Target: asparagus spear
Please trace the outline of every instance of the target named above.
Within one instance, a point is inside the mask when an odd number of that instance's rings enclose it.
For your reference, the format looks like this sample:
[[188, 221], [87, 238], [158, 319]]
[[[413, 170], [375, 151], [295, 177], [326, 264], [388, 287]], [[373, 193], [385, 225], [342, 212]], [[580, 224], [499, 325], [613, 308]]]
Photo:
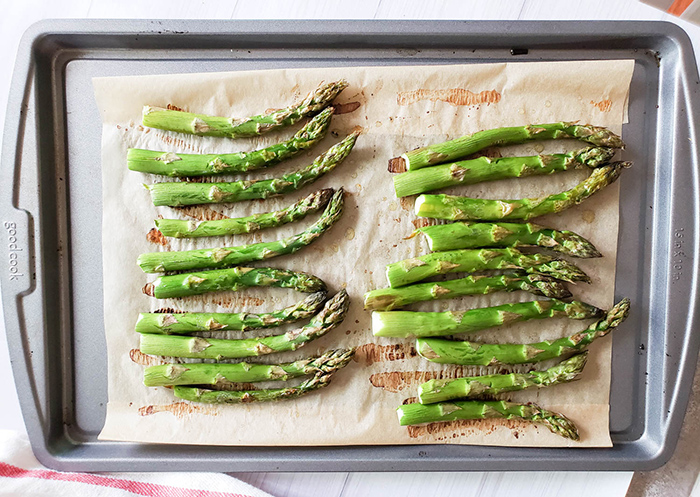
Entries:
[[553, 213], [557, 213], [580, 203], [604, 187], [614, 182], [620, 175], [622, 168], [631, 166], [630, 162], [616, 162], [593, 170], [592, 174], [588, 178], [572, 189], [545, 197], [510, 200], [489, 200], [447, 195], [420, 195], [415, 202], [416, 215], [426, 217], [453, 220], [506, 220], [519, 219], [528, 220], [535, 217]]
[[452, 364], [489, 366], [501, 364], [518, 364], [538, 362], [563, 356], [583, 349], [596, 339], [606, 335], [626, 319], [629, 312], [630, 303], [629, 299], [623, 299], [610, 310], [605, 317], [577, 334], [552, 341], [547, 341], [530, 344], [492, 344], [476, 343], [465, 341], [453, 341], [436, 338], [417, 338], [416, 349], [420, 355], [432, 362]]
[[571, 295], [562, 283], [546, 276], [521, 273], [514, 273], [509, 275], [487, 276], [469, 276], [464, 278], [445, 281], [416, 284], [398, 288], [388, 288], [373, 290], [364, 294], [364, 310], [382, 310], [387, 311], [417, 302], [451, 298], [464, 295], [487, 294], [499, 291], [508, 291], [523, 290], [534, 294], [557, 298], [565, 298]]
[[219, 117], [147, 106], [143, 110], [143, 125], [154, 128], [202, 136], [210, 136], [236, 138], [256, 136], [281, 127], [292, 125], [304, 117], [315, 113], [326, 107], [348, 84], [345, 79], [327, 84], [323, 84], [307, 95], [305, 99], [298, 103], [272, 112], [241, 119], [237, 119], [230, 117]]
[[183, 313], [140, 313], [134, 330], [139, 333], [172, 334], [189, 334], [193, 332], [230, 331], [228, 330], [243, 331], [265, 328], [271, 328], [310, 317], [318, 311], [324, 303], [326, 292], [322, 291], [310, 295], [305, 299], [286, 308], [268, 313], [195, 313], [191, 312]]
[[307, 229], [293, 236], [272, 242], [267, 242], [231, 247], [222, 247], [184, 251], [151, 252], [142, 254], [138, 257], [138, 263], [142, 270], [146, 273], [228, 267], [253, 261], [266, 260], [277, 256], [295, 253], [313, 242], [329, 229], [341, 217], [343, 210], [343, 198], [344, 192], [341, 187], [332, 197], [321, 217]]
[[625, 148], [621, 138], [605, 128], [589, 125], [579, 125], [575, 123], [560, 122], [556, 123], [500, 128], [482, 131], [445, 142], [431, 145], [407, 152], [393, 161], [402, 160], [406, 170], [410, 171], [447, 162], [451, 162], [474, 153], [491, 146], [517, 144], [535, 140], [543, 140], [569, 138], [575, 138], [596, 146], [618, 148]]
[[421, 404], [430, 404], [462, 398], [478, 398], [535, 387], [541, 388], [578, 379], [584, 368], [587, 358], [587, 350], [582, 353], [575, 355], [544, 371], [533, 371], [526, 373], [499, 374], [451, 379], [434, 379], [420, 385], [418, 391], [419, 400]]
[[127, 165], [130, 170], [173, 177], [192, 176], [205, 176], [248, 172], [273, 165], [297, 155], [301, 152], [314, 146], [324, 138], [330, 125], [334, 108], [330, 107], [318, 114], [289, 140], [258, 150], [224, 154], [190, 154], [154, 151], [141, 149], [129, 149], [127, 155]]
[[295, 191], [311, 183], [333, 169], [349, 155], [360, 132], [353, 132], [342, 141], [332, 147], [326, 152], [317, 158], [312, 164], [301, 170], [287, 174], [279, 178], [247, 181], [204, 183], [172, 182], [158, 183], [147, 186], [151, 194], [154, 205], [159, 206], [171, 206], [203, 204], [237, 202], [242, 200], [263, 199]]
[[300, 292], [311, 293], [326, 290], [326, 285], [322, 280], [310, 274], [272, 268], [233, 267], [235, 268], [161, 276], [145, 286], [143, 290], [145, 294], [160, 299], [189, 296], [225, 290], [236, 291], [252, 286], [268, 286], [286, 288], [292, 288]]
[[586, 258], [602, 257], [596, 248], [586, 239], [571, 231], [558, 231], [530, 223], [518, 223], [457, 222], [453, 223], [428, 226], [417, 229], [412, 236], [419, 232], [426, 236], [431, 251], [442, 251], [456, 249], [465, 249], [485, 247], [502, 247], [541, 246], [573, 257]]
[[541, 254], [524, 254], [513, 248], [502, 249], [468, 249], [440, 252], [436, 252], [386, 265], [386, 276], [390, 287], [395, 288], [407, 285], [436, 275], [454, 272], [472, 272], [491, 269], [518, 269], [529, 273], [542, 274], [569, 282], [584, 281], [590, 283], [590, 278], [578, 267], [570, 263]]
[[342, 290], [327, 302], [324, 308], [303, 327], [280, 335], [254, 338], [229, 340], [156, 334], [140, 334], [140, 349], [142, 353], [154, 355], [206, 359], [214, 359], [254, 357], [278, 352], [293, 351], [303, 346], [308, 342], [321, 337], [340, 324], [347, 313], [350, 301], [346, 290]]
[[164, 236], [182, 238], [234, 235], [252, 232], [268, 228], [276, 227], [302, 219], [308, 214], [318, 211], [326, 205], [335, 191], [331, 188], [326, 188], [312, 193], [293, 204], [281, 210], [242, 217], [200, 222], [176, 219], [155, 219], [156, 226]]
[[535, 404], [520, 404], [503, 401], [459, 401], [425, 405], [413, 403], [400, 406], [397, 410], [400, 425], [402, 426], [426, 423], [462, 420], [487, 419], [498, 418], [510, 419], [514, 418], [545, 425], [548, 429], [554, 433], [573, 440], [579, 440], [579, 435], [576, 426], [563, 415], [543, 409]]
[[329, 385], [333, 374], [347, 365], [352, 357], [352, 352], [347, 357], [322, 371], [297, 386], [278, 389], [272, 389], [241, 391], [210, 390], [193, 387], [175, 386], [174, 391], [175, 396], [189, 401], [221, 404], [242, 403], [261, 401], [271, 401], [296, 398]]
[[147, 367], [144, 372], [144, 386], [195, 385], [224, 385], [234, 383], [269, 381], [279, 380], [284, 381], [293, 378], [310, 374], [316, 374], [326, 371], [346, 362], [355, 352], [351, 349], [339, 349], [329, 351], [320, 356], [308, 358], [290, 363], [269, 365], [240, 362], [235, 364], [211, 364], [207, 363], [175, 364], [160, 365]]
[[541, 300], [459, 311], [433, 312], [398, 311], [379, 312], [375, 310], [372, 314], [372, 331], [375, 336], [390, 337], [427, 337], [444, 336], [462, 333], [471, 333], [489, 328], [532, 319], [541, 319], [555, 317], [566, 317], [570, 319], [578, 319], [599, 318], [605, 312], [595, 307], [579, 301], [565, 302], [558, 300]]
[[465, 185], [494, 180], [535, 175], [544, 175], [576, 168], [588, 167], [595, 168], [607, 163], [615, 154], [615, 149], [603, 147], [589, 147], [561, 154], [543, 155], [524, 157], [507, 157], [492, 159], [484, 157], [410, 171], [394, 176], [393, 183], [397, 197], [403, 197], [458, 185]]

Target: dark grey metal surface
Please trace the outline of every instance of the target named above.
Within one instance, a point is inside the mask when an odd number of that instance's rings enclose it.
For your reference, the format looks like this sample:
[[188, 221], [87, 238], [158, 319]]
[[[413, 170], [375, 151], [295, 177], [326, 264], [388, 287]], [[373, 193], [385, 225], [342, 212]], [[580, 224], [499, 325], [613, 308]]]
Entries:
[[[79, 21], [46, 21], [31, 27], [22, 41], [13, 80], [4, 135], [0, 181], [0, 279], [10, 353], [24, 417], [36, 456], [47, 466], [63, 470], [108, 471], [205, 470], [209, 471], [592, 470], [652, 469], [666, 462], [675, 448], [688, 399], [700, 342], [697, 320], [700, 184], [696, 129], [700, 84], [691, 46], [684, 32], [673, 24], [643, 22], [489, 22], [308, 21]], [[224, 447], [153, 445], [96, 441], [104, 420], [106, 400], [106, 355], [102, 316], [100, 120], [91, 85], [92, 76], [240, 70], [285, 67], [475, 63], [514, 61], [616, 59], [636, 60], [630, 95], [629, 121], [623, 131], [628, 147], [623, 156], [635, 165], [621, 177], [621, 219], [615, 295], [632, 297], [635, 312], [613, 337], [613, 378], [611, 396], [611, 433], [615, 447], [607, 449], [539, 449], [460, 446], [296, 447]], [[529, 49], [527, 54], [511, 56], [511, 48]]]

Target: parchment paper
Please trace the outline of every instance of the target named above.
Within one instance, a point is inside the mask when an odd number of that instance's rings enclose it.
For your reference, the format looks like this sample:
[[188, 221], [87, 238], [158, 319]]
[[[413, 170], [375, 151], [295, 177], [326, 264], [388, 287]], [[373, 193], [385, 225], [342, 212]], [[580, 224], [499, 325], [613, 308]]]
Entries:
[[[608, 425], [611, 343], [609, 336], [593, 344], [583, 379], [574, 383], [509, 395], [514, 401], [532, 401], [568, 416], [580, 427], [581, 441], [576, 443], [550, 433], [546, 428], [515, 421], [458, 422], [409, 428], [399, 427], [394, 408], [415, 395], [418, 384], [430, 373], [456, 374], [456, 367], [433, 364], [415, 355], [411, 340], [372, 338], [369, 313], [362, 310], [362, 294], [371, 289], [386, 286], [383, 269], [387, 263], [428, 252], [427, 243], [419, 237], [405, 240], [414, 228], [413, 200], [396, 200], [386, 160], [412, 148], [489, 128], [543, 122], [580, 121], [609, 127], [619, 133], [625, 120], [633, 60], [394, 67], [343, 67], [246, 72], [99, 78], [93, 82], [103, 121], [102, 163], [104, 210], [103, 236], [105, 319], [108, 350], [109, 402], [101, 439], [164, 443], [243, 445], [319, 445], [449, 443], [530, 446], [611, 446]], [[213, 218], [220, 212], [232, 218], [280, 208], [321, 187], [342, 187], [347, 191], [345, 213], [337, 225], [311, 246], [291, 256], [278, 257], [262, 265], [308, 271], [327, 281], [331, 294], [345, 287], [353, 300], [348, 316], [340, 327], [298, 351], [261, 358], [260, 362], [286, 362], [332, 348], [358, 346], [357, 360], [337, 375], [330, 387], [297, 400], [273, 404], [222, 406], [184, 403], [173, 397], [171, 390], [142, 386], [143, 365], [159, 360], [138, 354], [138, 335], [132, 330], [138, 313], [165, 308], [215, 312], [267, 312], [300, 300], [304, 295], [283, 289], [252, 289], [237, 293], [227, 292], [186, 299], [161, 301], [145, 296], [140, 288], [154, 277], [143, 274], [135, 262], [139, 252], [234, 245], [274, 240], [303, 230], [317, 218], [317, 214], [290, 225], [250, 235], [189, 241], [161, 240], [165, 246], [146, 240], [155, 217]], [[302, 167], [358, 126], [364, 131], [350, 157], [332, 173], [297, 193], [273, 199], [194, 209], [155, 208], [142, 184], [168, 180], [127, 170], [125, 162], [127, 147], [197, 153], [230, 152], [256, 148], [287, 139], [300, 125], [256, 139], [235, 141], [182, 135], [140, 127], [141, 106], [173, 104], [189, 111], [242, 117], [287, 104], [326, 81], [342, 78], [351, 83], [336, 101], [356, 110], [335, 116], [327, 139], [306, 154], [248, 177], [272, 177]], [[593, 278], [593, 284], [570, 286], [576, 298], [607, 309], [613, 304], [619, 189], [616, 183], [581, 205], [562, 214], [536, 220], [546, 226], [573, 230], [590, 239], [605, 257], [600, 260], [574, 260]], [[589, 174], [585, 170], [548, 176], [495, 182], [447, 190], [475, 197], [516, 198], [548, 194], [571, 187]], [[547, 319], [482, 332], [473, 338], [499, 342], [531, 342], [561, 337], [583, 329], [589, 322]], [[529, 293], [519, 292], [441, 301], [411, 307], [417, 310], [457, 310], [534, 299]], [[565, 140], [502, 148], [501, 154], [534, 154], [582, 147], [580, 142]], [[464, 368], [465, 373], [495, 370]], [[282, 333], [287, 327], [259, 334]]]

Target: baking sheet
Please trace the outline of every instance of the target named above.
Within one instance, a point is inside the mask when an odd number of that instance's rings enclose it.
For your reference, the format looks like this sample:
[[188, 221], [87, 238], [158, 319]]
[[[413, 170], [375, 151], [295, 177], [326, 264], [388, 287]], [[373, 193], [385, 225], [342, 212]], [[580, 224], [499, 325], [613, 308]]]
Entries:
[[[633, 61], [602, 61], [383, 68], [344, 68], [94, 79], [94, 85], [103, 120], [104, 263], [105, 317], [109, 359], [109, 401], [103, 439], [210, 444], [277, 445], [384, 444], [449, 442], [500, 445], [573, 446], [609, 446], [608, 399], [610, 368], [609, 338], [593, 345], [584, 378], [578, 383], [511, 395], [514, 400], [528, 400], [565, 413], [580, 426], [582, 441], [575, 444], [537, 427], [515, 422], [459, 423], [409, 429], [398, 427], [393, 408], [415, 393], [416, 381], [402, 389], [390, 379], [412, 372], [448, 369], [411, 356], [410, 341], [371, 338], [368, 313], [362, 311], [362, 293], [385, 284], [383, 270], [386, 263], [428, 251], [421, 239], [403, 240], [412, 231], [415, 218], [408, 203], [395, 200], [386, 160], [416, 146], [496, 126], [579, 119], [619, 131], [626, 118], [627, 98]], [[145, 236], [155, 216], [173, 217], [184, 213], [167, 208], [154, 208], [141, 184], [157, 178], [127, 171], [123, 162], [128, 146], [188, 152], [220, 152], [257, 148], [283, 139], [291, 130], [258, 139], [235, 141], [184, 136], [139, 127], [141, 106], [175, 104], [188, 110], [217, 114], [249, 115], [289, 100], [290, 89], [300, 97], [323, 80], [345, 77], [351, 84], [337, 101], [361, 104], [355, 111], [333, 117], [332, 134], [311, 152], [255, 176], [270, 177], [301, 167], [359, 125], [364, 131], [349, 159], [331, 174], [298, 193], [275, 199], [188, 211], [200, 217], [217, 210], [235, 217], [279, 208], [320, 187], [347, 187], [346, 212], [340, 222], [315, 244], [297, 254], [271, 260], [269, 265], [312, 272], [326, 280], [333, 292], [345, 286], [354, 301], [347, 319], [338, 329], [297, 352], [259, 360], [263, 362], [286, 361], [332, 347], [359, 346], [358, 360], [336, 377], [329, 389], [279, 405], [196, 406], [176, 401], [168, 390], [141, 386], [143, 358], [133, 351], [139, 345], [133, 326], [138, 312], [163, 307], [209, 311], [267, 311], [300, 299], [294, 292], [253, 290], [235, 294], [224, 293], [180, 301], [156, 301], [139, 292], [148, 279], [134, 263], [138, 254], [149, 250], [190, 248], [190, 244], [171, 240], [166, 247], [151, 244]], [[594, 279], [593, 285], [573, 287], [575, 297], [605, 308], [612, 304], [618, 213], [616, 184], [577, 208], [538, 223], [573, 230], [592, 240], [606, 257], [593, 261], [576, 261]], [[586, 173], [578, 170], [549, 177], [504, 181], [458, 189], [469, 196], [508, 197], [532, 196], [560, 190], [577, 183]], [[536, 341], [577, 331], [588, 323], [548, 320], [483, 333], [490, 341]], [[521, 293], [459, 299], [426, 305], [421, 308], [457, 309], [530, 299], [531, 295]], [[300, 231], [314, 220], [310, 220], [249, 236], [229, 237], [225, 245], [271, 240]], [[540, 153], [581, 146], [569, 141], [504, 148], [503, 153]], [[193, 242], [192, 247], [218, 246], [222, 239]], [[265, 430], [229, 429], [233, 426], [266, 426]]]

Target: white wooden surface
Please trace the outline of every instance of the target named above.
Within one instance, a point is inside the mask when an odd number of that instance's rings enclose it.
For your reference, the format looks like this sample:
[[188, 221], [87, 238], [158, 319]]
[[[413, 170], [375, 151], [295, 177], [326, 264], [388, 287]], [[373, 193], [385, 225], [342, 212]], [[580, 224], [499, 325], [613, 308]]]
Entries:
[[[592, 0], [584, 1], [540, 0], [353, 0], [150, 0], [146, 2], [138, 0], [0, 0], [0, 123], [4, 123], [7, 95], [19, 39], [26, 28], [36, 21], [47, 18], [131, 18], [264, 19], [442, 19], [603, 20], [610, 19], [669, 20], [682, 26], [691, 37], [697, 54], [700, 47], [700, 27], [681, 21], [634, 0]], [[435, 497], [508, 495], [516, 492], [539, 496], [583, 496], [610, 497], [626, 495], [632, 473], [574, 473], [552, 472], [530, 473], [465, 473], [321, 473], [287, 474], [252, 473], [235, 475], [279, 497], [312, 496], [336, 497], [365, 496]], [[700, 465], [700, 457], [694, 455], [699, 431], [686, 426], [679, 449], [682, 454], [660, 471], [636, 475], [629, 495], [689, 495]], [[16, 394], [10, 384], [11, 374], [3, 324], [0, 320], [0, 378], [4, 378], [3, 408], [0, 412], [0, 427], [24, 431]], [[691, 409], [694, 420], [700, 417], [697, 381]]]

